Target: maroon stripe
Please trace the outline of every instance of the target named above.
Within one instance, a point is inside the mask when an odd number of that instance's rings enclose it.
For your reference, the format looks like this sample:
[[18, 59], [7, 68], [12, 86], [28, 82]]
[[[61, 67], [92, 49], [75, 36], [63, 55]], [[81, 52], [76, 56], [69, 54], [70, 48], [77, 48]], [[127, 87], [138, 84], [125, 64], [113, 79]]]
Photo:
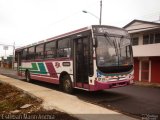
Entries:
[[22, 60], [22, 62], [46, 62], [59, 61], [72, 61], [74, 59], [70, 58], [50, 58], [52, 59], [47, 59], [43, 60], [45, 59], [33, 60]]
[[32, 73], [31, 74], [31, 75], [35, 75], [39, 76], [50, 77], [50, 75], [36, 74]]
[[[55, 40], [61, 38], [74, 34], [79, 33], [84, 31], [91, 30], [87, 27], [86, 27], [76, 30], [66, 33], [60, 35], [50, 38], [46, 39], [46, 42], [42, 40], [41, 42], [40, 40], [40, 43], [38, 42], [39, 43], [35, 45], [37, 45], [41, 43], [46, 43], [47, 42]], [[16, 49], [16, 51], [20, 51], [22, 49], [27, 48], [31, 46], [36, 46], [34, 45], [26, 45], [28, 46], [24, 46]]]
[[57, 74], [54, 67], [52, 63], [51, 62], [49, 63], [45, 63], [47, 67], [49, 73], [51, 77], [56, 78], [58, 78]]
[[47, 42], [55, 40], [60, 38], [74, 34], [78, 33], [89, 30], [89, 28], [87, 27], [85, 27], [83, 28], [66, 33], [65, 33], [61, 35], [60, 35], [47, 39]]
[[54, 79], [42, 77], [35, 76], [31, 76], [31, 79], [42, 81], [50, 83], [59, 84], [59, 80], [58, 79]]

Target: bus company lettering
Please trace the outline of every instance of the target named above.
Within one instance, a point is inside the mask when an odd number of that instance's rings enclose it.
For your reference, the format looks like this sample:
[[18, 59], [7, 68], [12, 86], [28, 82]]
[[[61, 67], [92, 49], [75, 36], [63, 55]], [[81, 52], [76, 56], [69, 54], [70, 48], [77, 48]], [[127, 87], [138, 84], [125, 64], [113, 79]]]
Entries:
[[60, 63], [59, 62], [55, 62], [55, 67], [58, 68], [60, 67]]

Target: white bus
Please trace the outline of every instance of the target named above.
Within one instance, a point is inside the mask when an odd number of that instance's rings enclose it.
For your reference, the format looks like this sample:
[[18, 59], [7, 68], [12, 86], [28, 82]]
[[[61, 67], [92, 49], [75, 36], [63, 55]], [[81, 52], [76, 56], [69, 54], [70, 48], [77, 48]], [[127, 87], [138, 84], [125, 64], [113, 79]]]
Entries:
[[16, 49], [15, 54], [16, 62], [18, 70], [18, 75], [26, 77], [26, 81], [37, 80], [57, 84], [59, 84], [64, 91], [70, 93], [75, 88], [91, 91], [94, 91], [119, 87], [129, 85], [133, 83], [133, 56], [131, 42], [129, 34], [124, 29], [111, 26], [99, 25], [91, 25], [93, 26], [83, 28], [64, 34], [47, 39], [33, 44]]

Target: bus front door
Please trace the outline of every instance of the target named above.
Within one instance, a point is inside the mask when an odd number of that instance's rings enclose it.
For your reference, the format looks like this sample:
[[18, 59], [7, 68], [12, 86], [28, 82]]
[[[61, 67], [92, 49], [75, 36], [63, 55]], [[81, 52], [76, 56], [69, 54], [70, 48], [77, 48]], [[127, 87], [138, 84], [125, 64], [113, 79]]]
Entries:
[[88, 88], [88, 72], [89, 70], [88, 71], [89, 66], [88, 68], [89, 60], [88, 62], [89, 58], [88, 60], [89, 54], [89, 42], [88, 37], [82, 37], [84, 38], [79, 38], [74, 40], [74, 72], [75, 86], [77, 87], [84, 88]]

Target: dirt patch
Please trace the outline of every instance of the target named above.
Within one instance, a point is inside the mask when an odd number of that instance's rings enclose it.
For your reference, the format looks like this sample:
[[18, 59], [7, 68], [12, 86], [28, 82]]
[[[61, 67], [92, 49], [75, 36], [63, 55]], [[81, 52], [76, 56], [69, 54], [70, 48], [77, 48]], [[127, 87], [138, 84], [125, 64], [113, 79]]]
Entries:
[[53, 118], [51, 119], [58, 120], [78, 120], [78, 119], [67, 114], [53, 109], [54, 110], [46, 110], [41, 107], [42, 102], [40, 99], [34, 98], [31, 96], [27, 94], [22, 91], [19, 90], [14, 87], [7, 84], [0, 83], [0, 119], [6, 119], [10, 117], [11, 120], [13, 116], [14, 119], [21, 119], [18, 117], [22, 117], [23, 120], [24, 116], [26, 119], [27, 115], [29, 120], [31, 116], [32, 119], [44, 119], [45, 116], [50, 117], [46, 119], [48, 119]]

